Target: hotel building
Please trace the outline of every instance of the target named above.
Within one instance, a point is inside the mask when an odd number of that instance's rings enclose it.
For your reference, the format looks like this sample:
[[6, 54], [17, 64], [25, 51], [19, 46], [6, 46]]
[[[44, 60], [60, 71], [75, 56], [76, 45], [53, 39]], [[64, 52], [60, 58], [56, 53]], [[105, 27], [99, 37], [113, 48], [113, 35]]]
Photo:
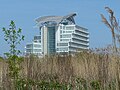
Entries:
[[34, 54], [40, 56], [48, 55], [52, 54], [61, 53], [72, 53], [79, 52], [83, 50], [88, 50], [89, 48], [89, 33], [87, 29], [83, 27], [76, 25], [74, 18], [76, 15], [76, 13], [74, 13], [64, 16], [46, 16], [35, 19], [37, 28], [39, 28], [39, 35], [35, 36], [33, 42], [26, 45], [26, 54]]

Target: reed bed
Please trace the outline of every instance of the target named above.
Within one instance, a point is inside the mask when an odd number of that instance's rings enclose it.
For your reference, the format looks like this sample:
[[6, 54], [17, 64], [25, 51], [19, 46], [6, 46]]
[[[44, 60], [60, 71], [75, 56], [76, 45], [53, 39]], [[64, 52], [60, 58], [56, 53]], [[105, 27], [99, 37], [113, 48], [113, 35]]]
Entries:
[[[101, 53], [83, 52], [80, 52], [82, 53], [77, 53], [73, 56], [67, 55], [62, 56], [58, 55], [45, 56], [44, 58], [38, 58], [34, 56], [31, 55], [30, 57], [24, 57], [24, 59], [20, 66], [21, 67], [20, 76], [22, 81], [20, 82], [19, 86], [22, 85], [21, 87], [25, 87], [23, 89], [21, 88], [17, 89], [20, 90], [119, 90], [120, 80], [120, 66], [118, 61], [120, 60], [120, 57], [112, 54], [104, 53], [105, 54]], [[12, 81], [9, 76], [8, 73], [8, 66], [6, 61], [0, 61], [0, 90], [13, 90], [14, 85], [13, 87]]]

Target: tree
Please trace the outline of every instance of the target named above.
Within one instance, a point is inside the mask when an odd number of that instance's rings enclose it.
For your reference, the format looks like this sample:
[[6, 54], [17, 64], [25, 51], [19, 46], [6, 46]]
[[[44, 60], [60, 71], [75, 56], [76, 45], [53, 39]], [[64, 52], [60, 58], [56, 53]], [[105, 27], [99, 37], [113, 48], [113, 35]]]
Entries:
[[14, 22], [15, 21], [11, 21], [8, 29], [7, 30], [4, 26], [3, 28], [4, 36], [4, 40], [10, 45], [10, 49], [9, 52], [5, 53], [6, 57], [7, 56], [9, 68], [9, 75], [14, 82], [13, 81], [15, 88], [15, 90], [16, 90], [17, 86], [17, 81], [19, 78], [19, 73], [20, 69], [19, 65], [21, 61], [21, 60], [22, 59], [17, 56], [21, 53], [20, 50], [17, 49], [17, 45], [21, 43], [22, 40], [24, 40], [24, 36], [22, 35], [21, 34], [22, 29], [19, 28], [17, 31], [16, 26]]
[[21, 34], [22, 29], [20, 27], [17, 31], [16, 28], [14, 21], [11, 21], [9, 27], [9, 29], [7, 29], [3, 27], [4, 36], [4, 40], [10, 45], [10, 48], [9, 53], [6, 54], [7, 56], [12, 55], [12, 56], [15, 55], [19, 55], [20, 54], [20, 50], [17, 50], [17, 45], [20, 44], [21, 41], [24, 40], [24, 36], [22, 35]]

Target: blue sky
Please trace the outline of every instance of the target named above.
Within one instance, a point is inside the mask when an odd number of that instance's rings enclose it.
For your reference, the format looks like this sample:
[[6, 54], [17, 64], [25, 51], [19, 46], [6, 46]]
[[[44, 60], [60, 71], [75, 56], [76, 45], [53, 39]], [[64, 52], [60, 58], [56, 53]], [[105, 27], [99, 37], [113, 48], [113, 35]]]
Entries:
[[102, 13], [106, 16], [107, 16], [107, 12], [104, 9], [105, 6], [108, 6], [114, 10], [115, 14], [118, 19], [120, 18], [120, 0], [0, 0], [0, 55], [3, 55], [3, 53], [8, 51], [9, 49], [8, 45], [7, 44], [4, 40], [2, 29], [2, 27], [8, 27], [10, 22], [10, 20], [14, 20], [16, 24], [16, 26], [22, 28], [22, 34], [25, 35], [25, 39], [18, 48], [23, 51], [26, 44], [27, 43], [32, 41], [34, 36], [35, 35], [40, 34], [37, 32], [39, 32], [37, 28], [34, 28], [35, 24], [35, 18], [39, 17], [40, 16], [57, 15], [60, 16], [66, 15], [72, 12], [76, 12], [77, 14], [77, 16], [75, 18], [77, 24], [83, 27], [89, 28], [88, 29], [90, 33], [90, 46], [91, 48], [100, 47], [104, 47], [112, 42], [111, 39], [111, 35], [110, 31], [101, 21], [100, 13]]

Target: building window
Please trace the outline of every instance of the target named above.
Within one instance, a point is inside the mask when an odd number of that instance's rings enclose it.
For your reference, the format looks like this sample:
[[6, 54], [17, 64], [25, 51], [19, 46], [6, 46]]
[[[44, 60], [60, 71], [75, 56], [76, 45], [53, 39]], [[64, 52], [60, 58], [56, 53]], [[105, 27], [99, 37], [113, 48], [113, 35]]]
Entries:
[[37, 52], [41, 52], [41, 49], [35, 49], [32, 51]]
[[57, 48], [57, 51], [63, 51], [61, 52], [68, 51], [68, 48]]
[[68, 26], [70, 27], [66, 27], [66, 30], [74, 30], [74, 26]]
[[57, 43], [57, 46], [68, 46], [68, 43]]
[[60, 38], [71, 38], [71, 34], [66, 34], [64, 35], [60, 35]]
[[26, 44], [26, 48], [32, 48], [32, 44], [28, 44], [27, 46]]
[[60, 39], [60, 41], [69, 41], [71, 39]]
[[62, 38], [62, 35], [60, 35], [60, 38]]
[[60, 30], [60, 34], [62, 34], [62, 30]]
[[34, 44], [35, 49], [36, 48], [40, 48], [41, 46], [42, 45]]
[[65, 26], [63, 26], [64, 31], [65, 30]]
[[72, 33], [74, 31], [66, 31], [66, 33]]
[[65, 31], [62, 32], [65, 33]]
[[41, 38], [41, 36], [34, 36], [34, 40], [40, 40]]
[[60, 29], [62, 29], [62, 26], [60, 26]]
[[32, 49], [26, 49], [27, 54], [28, 53], [32, 53]]
[[81, 39], [88, 40], [88, 37], [81, 36], [79, 35], [74, 35], [73, 33], [73, 37], [75, 37]]

